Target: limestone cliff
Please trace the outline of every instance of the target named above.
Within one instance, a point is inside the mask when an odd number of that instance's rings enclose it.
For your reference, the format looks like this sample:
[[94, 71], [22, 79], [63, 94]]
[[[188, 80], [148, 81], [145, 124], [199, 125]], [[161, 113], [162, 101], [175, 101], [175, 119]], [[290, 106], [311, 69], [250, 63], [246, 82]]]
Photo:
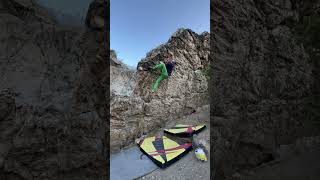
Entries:
[[136, 71], [132, 69], [130, 69], [127, 65], [123, 63], [118, 59], [116, 54], [114, 50], [110, 50], [110, 80], [111, 78], [110, 85], [110, 89], [111, 97], [115, 96], [116, 95], [128, 96], [132, 95], [134, 86], [135, 84], [135, 77]]
[[[111, 151], [115, 152], [131, 143], [144, 132], [149, 132], [164, 125], [165, 122], [172, 121], [174, 122], [176, 118], [183, 116], [195, 109], [203, 105], [209, 104], [208, 98], [207, 79], [205, 71], [208, 67], [209, 61], [209, 53], [210, 45], [209, 40], [210, 38], [209, 33], [198, 34], [189, 29], [178, 29], [170, 38], [167, 43], [163, 44], [149, 52], [146, 57], [139, 62], [137, 69], [143, 68], [134, 74], [134, 93], [130, 96], [116, 96], [111, 98], [111, 142]], [[158, 90], [155, 94], [151, 94], [151, 86], [159, 75], [159, 72], [150, 70], [154, 65], [164, 60], [164, 55], [168, 52], [172, 53], [177, 64], [172, 76], [162, 82]]]

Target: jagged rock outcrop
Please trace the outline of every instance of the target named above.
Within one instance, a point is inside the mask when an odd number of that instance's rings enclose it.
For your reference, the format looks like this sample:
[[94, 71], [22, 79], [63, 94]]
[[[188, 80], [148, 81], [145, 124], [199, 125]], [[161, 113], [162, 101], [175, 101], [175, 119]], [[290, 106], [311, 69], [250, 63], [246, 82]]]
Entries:
[[[111, 151], [114, 152], [131, 143], [144, 132], [149, 132], [158, 127], [163, 126], [165, 122], [172, 121], [201, 106], [209, 103], [208, 99], [207, 82], [207, 78], [204, 72], [208, 66], [209, 62], [208, 56], [209, 56], [210, 45], [209, 41], [210, 37], [209, 33], [205, 32], [199, 35], [188, 29], [179, 29], [168, 41], [168, 42], [149, 52], [146, 57], [139, 62], [137, 69], [142, 67], [142, 71], [137, 71], [135, 79], [135, 86], [133, 95], [128, 97], [120, 96], [116, 96], [111, 99]], [[164, 55], [168, 52], [172, 53], [177, 63], [176, 68], [172, 76], [161, 83], [158, 90], [155, 94], [151, 94], [151, 87], [160, 73], [150, 70], [152, 66], [164, 60]]]
[[[1, 11], [0, 16], [0, 65], [0, 129], [0, 179], [99, 179], [104, 171], [102, 167], [104, 162], [105, 132], [108, 109], [108, 93], [105, 86], [108, 82], [106, 53], [102, 51], [105, 47], [103, 41], [103, 32], [90, 27], [76, 28], [72, 29], [61, 27], [48, 16], [44, 15], [46, 10], [39, 7], [31, 0], [0, 0]], [[91, 20], [91, 14], [102, 14], [95, 11], [103, 12], [103, 4], [96, 9], [91, 9], [87, 19]]]
[[[178, 29], [172, 36], [166, 44], [162, 45], [148, 53], [146, 57], [139, 62], [138, 67], [149, 70], [156, 64], [163, 60], [165, 53], [172, 53], [177, 63], [176, 70], [172, 76], [160, 88], [157, 98], [172, 97], [184, 100], [189, 97], [199, 97], [207, 95], [207, 84], [204, 72], [208, 67], [209, 61], [210, 42], [209, 41], [210, 37], [209, 33], [205, 32], [203, 34], [199, 35], [188, 29]], [[160, 74], [154, 73], [150, 73], [150, 71], [143, 71], [137, 74], [137, 85], [135, 89], [135, 93], [146, 101], [149, 101], [149, 94], [151, 91], [152, 84], [158, 76]], [[198, 107], [196, 103], [194, 107]]]
[[217, 179], [223, 179], [238, 171], [255, 167], [273, 159], [276, 151], [280, 144], [288, 144], [294, 142], [297, 137], [313, 135], [314, 130], [307, 127], [304, 102], [310, 95], [310, 88], [312, 84], [312, 66], [309, 61], [309, 57], [302, 44], [298, 42], [295, 36], [294, 28], [302, 17], [301, 10], [305, 5], [304, 1], [296, 1], [286, 0], [282, 1], [270, 0], [237, 1], [233, 0], [218, 0], [211, 4], [211, 22], [214, 32], [211, 37], [213, 56], [213, 74], [210, 88], [212, 92], [211, 117], [211, 131], [213, 139], [213, 145]]
[[136, 77], [136, 71], [132, 69], [130, 69], [127, 65], [123, 63], [118, 59], [116, 54], [115, 51], [111, 50], [110, 53], [110, 80], [111, 78], [110, 85], [110, 89], [111, 97], [116, 96], [114, 95], [128, 96], [132, 95]]

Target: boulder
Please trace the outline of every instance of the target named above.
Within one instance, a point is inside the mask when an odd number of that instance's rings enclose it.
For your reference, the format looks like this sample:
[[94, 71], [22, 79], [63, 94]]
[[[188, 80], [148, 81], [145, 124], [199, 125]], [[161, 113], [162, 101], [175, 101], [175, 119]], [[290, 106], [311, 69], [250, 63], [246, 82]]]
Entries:
[[[167, 43], [163, 44], [147, 53], [147, 56], [138, 63], [137, 71], [129, 71], [119, 65], [111, 65], [111, 89], [116, 96], [111, 98], [111, 148], [111, 152], [117, 152], [122, 148], [134, 142], [135, 139], [141, 136], [143, 132], [147, 133], [164, 126], [164, 124], [170, 120], [179, 118], [204, 105], [209, 104], [207, 78], [205, 71], [209, 66], [209, 41], [210, 37], [209, 33], [198, 34], [189, 29], [178, 29], [169, 39]], [[159, 75], [159, 72], [151, 71], [152, 67], [164, 59], [165, 53], [172, 53], [177, 64], [173, 73], [169, 78], [161, 82], [158, 90], [155, 94], [151, 94], [151, 86]], [[112, 84], [117, 84], [120, 88], [128, 88], [124, 90], [131, 94], [116, 93], [120, 91]], [[130, 86], [120, 82], [127, 82], [131, 83]], [[111, 57], [111, 61], [114, 61], [114, 57]], [[119, 138], [119, 132], [121, 136], [125, 138]]]

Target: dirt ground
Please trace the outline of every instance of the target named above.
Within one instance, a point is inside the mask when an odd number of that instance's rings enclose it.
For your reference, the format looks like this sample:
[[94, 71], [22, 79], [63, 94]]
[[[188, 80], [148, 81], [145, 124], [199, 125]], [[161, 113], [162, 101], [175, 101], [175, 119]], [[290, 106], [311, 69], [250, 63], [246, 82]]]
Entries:
[[[170, 179], [175, 180], [183, 180], [206, 179], [210, 179], [210, 161], [204, 162], [199, 161], [195, 156], [193, 149], [185, 156], [170, 166], [164, 169], [159, 168], [152, 172], [142, 177], [138, 178], [139, 180], [143, 179], [144, 180], [150, 180], [148, 179], [157, 180], [166, 180]], [[206, 128], [198, 134], [198, 138], [206, 142], [205, 146], [207, 147], [208, 152], [210, 152], [210, 126], [209, 122], [210, 117], [209, 108], [208, 106], [203, 106], [205, 107], [200, 108], [194, 113], [184, 117], [180, 119], [175, 123], [169, 122], [165, 127], [171, 127], [175, 124], [189, 124], [193, 125], [200, 124], [206, 124]], [[208, 158], [210, 160], [210, 154]]]

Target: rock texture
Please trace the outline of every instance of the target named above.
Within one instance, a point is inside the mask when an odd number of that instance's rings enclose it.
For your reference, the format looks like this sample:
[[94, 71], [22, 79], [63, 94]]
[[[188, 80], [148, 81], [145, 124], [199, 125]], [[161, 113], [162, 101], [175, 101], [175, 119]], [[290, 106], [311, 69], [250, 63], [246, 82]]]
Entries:
[[[59, 26], [46, 14], [46, 10], [39, 7], [31, 0], [0, 0], [1, 11], [0, 16], [0, 93], [0, 179], [97, 179], [102, 176], [104, 155], [106, 122], [108, 110], [108, 93], [105, 86], [108, 80], [106, 58], [107, 53], [103, 53], [104, 45], [102, 28], [105, 24], [98, 21], [86, 27], [70, 29]], [[102, 1], [94, 1], [94, 9], [90, 8], [90, 13], [88, 13], [87, 21], [91, 21], [97, 17], [103, 18], [103, 6]]]
[[[197, 34], [189, 29], [178, 29], [168, 41], [168, 42], [149, 52], [146, 57], [139, 62], [137, 69], [141, 67], [143, 70], [136, 73], [134, 90], [133, 95], [128, 97], [122, 96], [114, 96], [111, 100], [111, 151], [115, 152], [121, 148], [126, 146], [131, 143], [144, 132], [149, 132], [169, 121], [175, 121], [175, 119], [182, 116], [203, 105], [208, 104], [207, 78], [204, 72], [208, 66], [209, 62], [209, 55], [210, 45], [209, 41], [210, 37], [208, 33]], [[159, 72], [149, 70], [156, 64], [163, 60], [166, 52], [171, 52], [177, 63], [176, 69], [171, 77], [161, 82], [158, 90], [155, 94], [151, 94], [151, 86], [159, 75]]]
[[306, 99], [311, 95], [312, 77], [312, 66], [309, 61], [309, 57], [303, 45], [297, 41], [293, 28], [298, 24], [304, 11], [302, 9], [306, 7], [304, 2], [287, 0], [280, 1], [272, 0], [253, 0], [247, 1], [225, 0], [218, 0], [211, 4], [211, 21], [213, 33], [211, 37], [213, 56], [213, 72], [211, 84], [212, 102], [211, 106], [212, 142], [216, 167], [216, 179], [222, 179], [231, 176], [236, 171], [255, 167], [274, 158], [273, 154], [280, 144], [288, 144], [294, 142], [297, 137], [314, 135], [312, 129], [307, 128], [304, 105]]
[[112, 49], [110, 52], [110, 79], [112, 79], [112, 81], [110, 81], [110, 90], [111, 96], [117, 95], [126, 96], [130, 96], [133, 94], [133, 90], [135, 83], [136, 75], [136, 71], [132, 69], [130, 69], [127, 65], [123, 63], [117, 58], [116, 54]]

